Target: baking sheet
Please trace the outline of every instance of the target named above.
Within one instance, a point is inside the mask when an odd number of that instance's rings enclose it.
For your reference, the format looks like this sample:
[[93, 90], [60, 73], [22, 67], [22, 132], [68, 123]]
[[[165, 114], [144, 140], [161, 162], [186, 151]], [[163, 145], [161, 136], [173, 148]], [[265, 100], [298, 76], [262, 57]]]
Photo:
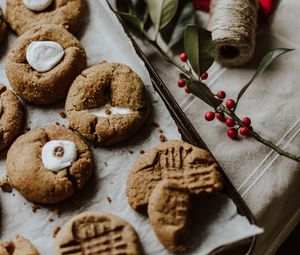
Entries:
[[[127, 175], [139, 156], [141, 150], [146, 150], [161, 143], [159, 137], [160, 133], [157, 128], [152, 125], [153, 121], [159, 123], [168, 139], [180, 139], [181, 137], [174, 122], [161, 99], [153, 89], [149, 75], [143, 63], [136, 53], [122, 27], [104, 0], [88, 0], [88, 12], [84, 18], [85, 23], [78, 36], [87, 51], [89, 67], [103, 60], [125, 63], [135, 70], [141, 77], [144, 82], [151, 97], [153, 111], [151, 117], [138, 133], [134, 137], [124, 144], [109, 148], [92, 148], [96, 163], [96, 169], [94, 175], [86, 188], [76, 194], [70, 199], [58, 205], [52, 206], [45, 206], [33, 213], [31, 203], [27, 201], [14, 189], [13, 194], [1, 192], [1, 240], [13, 239], [18, 233], [31, 240], [43, 255], [48, 255], [52, 254], [53, 239], [52, 235], [57, 226], [62, 226], [70, 217], [84, 211], [107, 211], [122, 217], [132, 224], [138, 232], [145, 254], [169, 254], [158, 241], [149, 223], [148, 218], [135, 212], [129, 207], [125, 193]], [[262, 229], [249, 224], [247, 219], [237, 214], [236, 208], [232, 201], [222, 194], [216, 194], [211, 196], [200, 198], [198, 202], [201, 207], [196, 213], [195, 221], [192, 238], [192, 254], [204, 255], [218, 247], [254, 235], [262, 233]], [[50, 108], [44, 107], [38, 107], [26, 104], [27, 114], [27, 125], [33, 129], [51, 123], [58, 122], [62, 124], [67, 124], [67, 120], [61, 118], [59, 114], [63, 109], [63, 103]], [[0, 82], [9, 85], [5, 73], [5, 59], [9, 48], [17, 37], [11, 34], [0, 52]], [[0, 162], [1, 176], [5, 176], [5, 153], [1, 154]], [[5, 9], [5, 0], [0, 0], [0, 6]], [[57, 216], [56, 208], [60, 209], [62, 215]], [[128, 150], [134, 150], [133, 155]]]

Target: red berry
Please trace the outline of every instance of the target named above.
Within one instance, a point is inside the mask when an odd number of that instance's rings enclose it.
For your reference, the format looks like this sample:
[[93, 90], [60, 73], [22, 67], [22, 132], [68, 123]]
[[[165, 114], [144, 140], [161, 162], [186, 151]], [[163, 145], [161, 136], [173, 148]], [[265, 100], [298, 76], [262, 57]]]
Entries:
[[250, 126], [251, 124], [251, 119], [248, 117], [244, 117], [242, 121], [245, 126]]
[[237, 129], [233, 128], [231, 128], [227, 130], [227, 133], [228, 137], [232, 138], [233, 139], [237, 138], [238, 134]]
[[190, 92], [187, 86], [184, 87], [185, 92], [189, 94]]
[[182, 79], [180, 79], [180, 81], [179, 79], [177, 83], [179, 87], [184, 87], [186, 85], [186, 81]]
[[248, 127], [241, 127], [240, 130], [240, 134], [243, 136], [248, 136], [250, 131]]
[[200, 80], [206, 80], [208, 78], [208, 74], [209, 73], [205, 72], [200, 76]]
[[235, 104], [235, 101], [232, 99], [228, 99], [226, 102], [226, 106], [229, 110], [230, 109], [234, 108]]
[[229, 127], [231, 127], [235, 126], [235, 122], [234, 119], [230, 118], [229, 117], [226, 121], [226, 125]]
[[218, 98], [223, 99], [226, 97], [226, 93], [224, 91], [220, 90], [219, 92], [218, 90], [217, 96]]
[[221, 121], [223, 122], [227, 121], [226, 120], [224, 113], [216, 113], [216, 118]]
[[205, 114], [205, 118], [207, 121], [211, 121], [214, 120], [215, 116], [215, 113], [211, 111], [210, 111]]
[[187, 54], [184, 52], [180, 54], [180, 58], [182, 62], [186, 62], [187, 60]]

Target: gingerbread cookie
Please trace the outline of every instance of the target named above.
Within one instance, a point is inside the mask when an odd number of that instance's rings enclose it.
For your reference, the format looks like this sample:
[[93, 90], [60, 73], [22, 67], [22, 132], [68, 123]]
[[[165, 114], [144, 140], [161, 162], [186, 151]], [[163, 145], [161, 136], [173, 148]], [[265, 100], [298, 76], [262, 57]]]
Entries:
[[92, 155], [89, 148], [78, 135], [66, 128], [56, 125], [52, 125], [30, 131], [17, 139], [10, 148], [7, 155], [7, 174], [10, 179], [13, 186], [18, 189], [21, 194], [29, 200], [45, 204], [56, 203], [64, 200], [73, 195], [75, 191], [82, 189], [87, 182], [93, 170], [94, 166]]
[[129, 223], [122, 219], [111, 214], [99, 212], [86, 212], [76, 216], [66, 223], [64, 227], [59, 232], [55, 239], [55, 243], [54, 254], [57, 255], [72, 254], [99, 255], [112, 254], [135, 255], [141, 254], [139, 239], [133, 227]]
[[22, 98], [32, 103], [44, 105], [54, 103], [66, 97], [69, 88], [76, 77], [79, 74], [86, 68], [86, 57], [85, 50], [77, 39], [62, 27], [57, 25], [42, 25], [30, 30], [18, 38], [9, 54], [6, 68], [6, 72], [11, 85], [17, 94]]
[[70, 128], [77, 131], [88, 140], [96, 144], [105, 145], [115, 144], [125, 140], [132, 136], [141, 126], [149, 115], [149, 106], [145, 86], [137, 74], [127, 66], [122, 64], [103, 62], [85, 70], [76, 78], [71, 87], [68, 94], [65, 106]]
[[20, 35], [33, 28], [34, 27], [46, 24], [53, 24], [60, 25], [64, 27], [68, 30], [73, 33], [77, 31], [83, 21], [83, 18], [85, 6], [85, 0], [11, 0], [7, 2], [7, 8], [6, 13], [8, 22], [13, 30], [19, 35]]
[[39, 253], [33, 245], [32, 245], [30, 241], [21, 236], [17, 236], [15, 241], [11, 241], [0, 243], [0, 255], [39, 255]]
[[5, 38], [7, 27], [5, 19], [1, 8], [0, 9], [0, 42]]
[[187, 243], [189, 231], [189, 216], [191, 208], [191, 201], [189, 192], [183, 189], [178, 185], [167, 180], [163, 180], [158, 183], [149, 197], [148, 214], [153, 228], [157, 236], [163, 245], [170, 251], [174, 253], [181, 253], [187, 251]]
[[20, 132], [23, 126], [24, 116], [22, 106], [18, 98], [12, 91], [7, 89], [3, 84], [0, 84], [0, 150], [2, 150], [10, 144], [16, 137]]
[[182, 141], [168, 141], [142, 155], [130, 173], [128, 179], [126, 192], [130, 206], [136, 210], [142, 210], [148, 203], [150, 195], [157, 184], [159, 182], [164, 179], [168, 179], [178, 184], [178, 186], [187, 190], [192, 194], [199, 194], [205, 192], [207, 193], [212, 192], [221, 188], [221, 176], [219, 172], [219, 167], [209, 152], [189, 144]]

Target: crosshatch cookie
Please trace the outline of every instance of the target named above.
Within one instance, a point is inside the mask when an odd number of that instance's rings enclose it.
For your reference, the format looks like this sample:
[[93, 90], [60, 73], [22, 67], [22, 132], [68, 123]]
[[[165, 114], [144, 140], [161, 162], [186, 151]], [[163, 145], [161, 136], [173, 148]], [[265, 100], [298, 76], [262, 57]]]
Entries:
[[17, 94], [22, 98], [32, 103], [44, 105], [54, 103], [66, 97], [69, 88], [76, 77], [79, 74], [87, 67], [85, 50], [77, 39], [61, 26], [55, 25], [43, 25], [30, 30], [18, 38], [9, 54], [6, 68], [6, 72], [11, 85]]
[[138, 211], [144, 209], [148, 205], [149, 197], [158, 182], [164, 179], [168, 179], [176, 183], [181, 187], [186, 189], [192, 194], [199, 194], [204, 192], [209, 193], [218, 190], [222, 187], [221, 176], [219, 172], [219, 167], [209, 152], [189, 144], [182, 141], [168, 141], [153, 149], [141, 155], [140, 159], [137, 162], [128, 176], [126, 193], [127, 193], [129, 203], [132, 208]]
[[24, 116], [22, 106], [18, 98], [12, 91], [7, 89], [3, 84], [0, 84], [0, 150], [2, 150], [10, 144], [16, 137], [20, 132], [22, 128], [24, 120]]
[[0, 243], [0, 255], [39, 255], [39, 253], [36, 248], [32, 245], [30, 241], [21, 236], [17, 236], [15, 241], [11, 241], [5, 242]]
[[64, 200], [73, 195], [75, 191], [82, 189], [87, 182], [93, 170], [94, 166], [92, 154], [89, 148], [78, 135], [66, 128], [56, 125], [53, 125], [33, 130], [21, 136], [13, 143], [8, 152], [6, 161], [7, 167], [7, 174], [10, 179], [13, 186], [18, 189], [21, 194], [29, 200], [45, 204], [56, 203]]
[[6, 32], [7, 27], [5, 19], [1, 8], [0, 9], [0, 42], [5, 38]]
[[73, 33], [77, 31], [82, 23], [84, 19], [83, 19], [85, 7], [85, 0], [34, 0], [8, 0], [7, 3], [7, 7], [6, 14], [8, 22], [13, 30], [19, 35], [24, 33], [33, 27], [42, 25], [47, 24], [54, 24], [64, 26], [68, 30]]
[[137, 74], [126, 65], [114, 63], [103, 62], [85, 70], [76, 78], [71, 87], [68, 94], [65, 106], [70, 128], [76, 130], [84, 137], [91, 142], [102, 145], [111, 145], [125, 140], [132, 136], [141, 126], [149, 115], [149, 106], [145, 86]]
[[191, 207], [191, 196], [188, 191], [181, 189], [178, 185], [167, 180], [163, 180], [158, 183], [149, 197], [148, 214], [153, 228], [157, 236], [163, 245], [170, 251], [176, 253], [181, 253], [186, 251], [190, 224], [189, 219]]
[[138, 236], [133, 227], [126, 221], [114, 215], [101, 212], [85, 212], [74, 217], [69, 221], [65, 225], [59, 232], [55, 239], [54, 255], [62, 255], [66, 254], [73, 255], [93, 255], [95, 254], [100, 255], [111, 254], [134, 255], [142, 254]]

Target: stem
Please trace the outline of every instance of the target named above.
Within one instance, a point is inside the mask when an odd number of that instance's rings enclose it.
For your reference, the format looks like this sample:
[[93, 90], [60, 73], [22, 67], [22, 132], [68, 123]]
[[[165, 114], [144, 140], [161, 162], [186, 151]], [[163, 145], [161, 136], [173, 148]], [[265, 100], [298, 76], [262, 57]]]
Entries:
[[[249, 135], [255, 139], [259, 142], [267, 146], [275, 151], [279, 154], [300, 163], [300, 156], [298, 156], [289, 152], [284, 150], [278, 146], [276, 145], [271, 141], [265, 139], [261, 137], [258, 133], [251, 129]], [[234, 119], [237, 124], [241, 126], [245, 126], [242, 122], [242, 120], [238, 118], [238, 116], [232, 111], [231, 111], [224, 106], [225, 105], [221, 105], [220, 104], [219, 109], [221, 112], [224, 112], [229, 116]]]

